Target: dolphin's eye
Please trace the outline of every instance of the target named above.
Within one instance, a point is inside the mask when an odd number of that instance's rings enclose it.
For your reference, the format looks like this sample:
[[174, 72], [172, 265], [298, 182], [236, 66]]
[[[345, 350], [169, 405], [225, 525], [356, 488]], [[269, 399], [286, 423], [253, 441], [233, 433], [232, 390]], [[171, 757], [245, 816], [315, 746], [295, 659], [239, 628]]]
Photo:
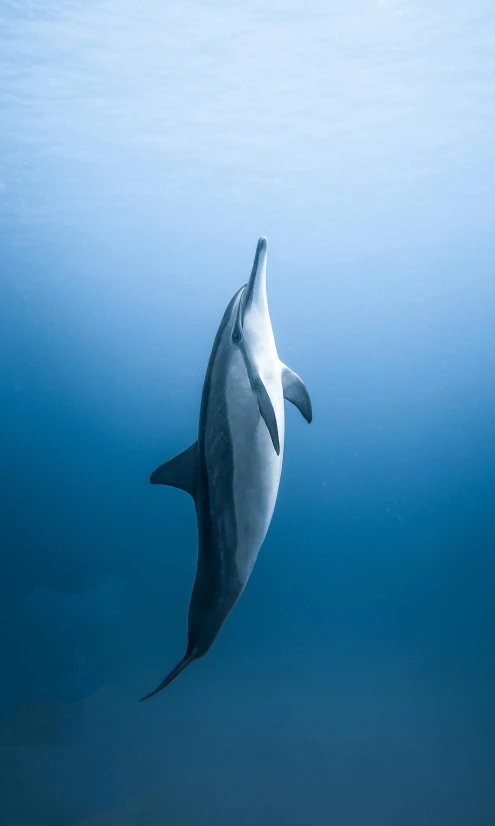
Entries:
[[241, 334], [238, 330], [235, 330], [232, 336], [232, 338], [235, 343], [239, 343], [240, 342], [242, 337]]

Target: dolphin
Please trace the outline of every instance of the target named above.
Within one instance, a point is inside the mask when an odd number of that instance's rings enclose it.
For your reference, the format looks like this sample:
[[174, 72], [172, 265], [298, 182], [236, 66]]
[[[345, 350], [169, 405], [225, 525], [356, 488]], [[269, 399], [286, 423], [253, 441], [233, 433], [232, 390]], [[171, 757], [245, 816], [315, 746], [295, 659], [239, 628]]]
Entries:
[[258, 242], [249, 282], [237, 292], [228, 305], [215, 338], [203, 387], [197, 441], [184, 451], [159, 467], [151, 474], [150, 483], [176, 487], [190, 494], [195, 502], [198, 530], [198, 552], [197, 571], [189, 608], [187, 649], [183, 658], [153, 692], [141, 699], [146, 700], [168, 686], [189, 664], [205, 655], [211, 647], [229, 614], [244, 590], [269, 527], [277, 498], [283, 459], [285, 422], [284, 398], [293, 403], [309, 423], [312, 419], [312, 407], [308, 392], [301, 378], [279, 360], [268, 308], [266, 286], [267, 241], [263, 236]]

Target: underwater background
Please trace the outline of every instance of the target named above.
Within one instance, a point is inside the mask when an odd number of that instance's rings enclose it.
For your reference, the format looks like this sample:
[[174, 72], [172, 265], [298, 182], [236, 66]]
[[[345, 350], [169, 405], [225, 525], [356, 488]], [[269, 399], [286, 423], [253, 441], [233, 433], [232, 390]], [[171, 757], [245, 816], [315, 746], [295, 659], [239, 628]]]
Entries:
[[[0, 6], [1, 513], [0, 592], [0, 821], [3, 826], [266, 826], [492, 826], [495, 822], [494, 744], [495, 420], [495, 12], [489, 0], [267, 0], [173, 2], [114, 0], [3, 0]], [[268, 236], [268, 302], [280, 357], [304, 378], [313, 400], [314, 420], [311, 426], [288, 404], [284, 470], [274, 518], [248, 586], [210, 653], [148, 704], [138, 704], [182, 656], [196, 560], [195, 506], [182, 491], [149, 486], [149, 472], [195, 440], [203, 378], [216, 330], [230, 297], [247, 281], [259, 235]]]

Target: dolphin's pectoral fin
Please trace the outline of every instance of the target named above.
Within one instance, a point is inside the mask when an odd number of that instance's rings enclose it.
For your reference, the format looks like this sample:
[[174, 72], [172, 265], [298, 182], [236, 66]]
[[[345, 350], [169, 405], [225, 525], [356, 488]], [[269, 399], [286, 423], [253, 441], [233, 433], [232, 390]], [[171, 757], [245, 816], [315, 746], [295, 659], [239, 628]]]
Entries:
[[298, 375], [285, 365], [282, 365], [282, 381], [284, 398], [296, 406], [307, 421], [311, 424], [312, 418], [312, 407], [310, 397], [303, 381]]
[[268, 393], [261, 379], [258, 376], [252, 383], [253, 389], [257, 396], [260, 411], [261, 415], [265, 422], [272, 440], [273, 446], [277, 454], [280, 455], [280, 444], [276, 417], [274, 409]]
[[151, 474], [150, 480], [151, 484], [158, 484], [176, 487], [187, 492], [194, 498], [196, 489], [196, 482], [198, 458], [198, 444], [197, 441], [184, 451], [162, 465]]

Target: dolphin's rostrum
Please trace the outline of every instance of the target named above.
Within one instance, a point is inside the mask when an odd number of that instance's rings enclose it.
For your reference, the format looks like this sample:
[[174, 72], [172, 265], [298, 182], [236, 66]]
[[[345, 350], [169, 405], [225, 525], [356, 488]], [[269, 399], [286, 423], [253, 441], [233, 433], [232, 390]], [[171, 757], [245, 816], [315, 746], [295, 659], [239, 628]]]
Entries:
[[244, 590], [271, 521], [279, 486], [284, 446], [284, 398], [293, 403], [309, 423], [312, 419], [311, 401], [303, 381], [278, 359], [266, 297], [266, 271], [267, 243], [265, 238], [259, 238], [249, 283], [239, 290], [228, 305], [217, 333], [208, 365], [201, 401], [198, 440], [186, 450], [161, 466], [151, 476], [150, 483], [173, 486], [188, 492], [194, 498], [198, 527], [198, 554], [197, 571], [189, 609], [187, 650], [184, 657], [154, 691], [142, 699], [147, 699], [166, 687], [187, 665], [207, 653], [217, 636], [226, 618]]

